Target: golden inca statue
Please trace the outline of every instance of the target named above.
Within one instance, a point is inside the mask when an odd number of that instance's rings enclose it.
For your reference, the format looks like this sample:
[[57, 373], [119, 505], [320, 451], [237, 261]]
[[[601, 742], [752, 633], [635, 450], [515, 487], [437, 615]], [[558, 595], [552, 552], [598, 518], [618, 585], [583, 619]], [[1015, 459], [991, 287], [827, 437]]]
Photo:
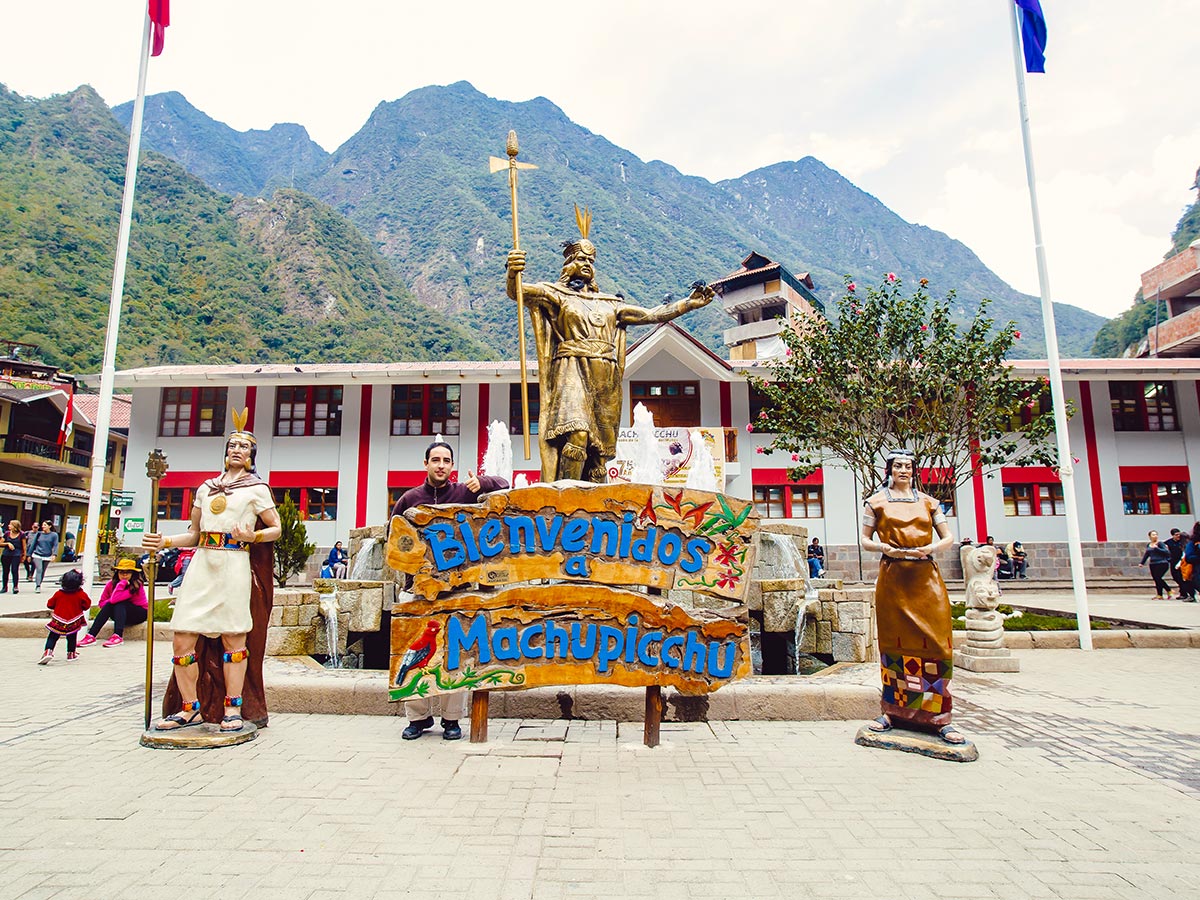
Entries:
[[[558, 282], [523, 283], [523, 296], [529, 310], [538, 358], [540, 391], [539, 440], [543, 481], [567, 479], [606, 483], [608, 464], [615, 454], [622, 404], [622, 383], [626, 357], [626, 329], [630, 326], [664, 323], [711, 302], [715, 292], [703, 282], [694, 282], [689, 297], [651, 309], [627, 302], [623, 297], [601, 293], [595, 279], [596, 248], [589, 239], [591, 213], [575, 207], [580, 239], [564, 243], [562, 272]], [[520, 273], [525, 269], [525, 252], [515, 249], [508, 254], [507, 292], [515, 300]]]

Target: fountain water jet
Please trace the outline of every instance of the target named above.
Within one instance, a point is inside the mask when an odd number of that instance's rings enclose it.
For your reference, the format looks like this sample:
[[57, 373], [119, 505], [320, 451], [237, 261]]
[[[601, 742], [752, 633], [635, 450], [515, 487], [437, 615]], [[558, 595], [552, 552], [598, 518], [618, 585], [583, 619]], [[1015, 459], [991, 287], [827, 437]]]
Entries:
[[481, 473], [502, 478], [509, 484], [513, 484], [513, 459], [511, 442], [508, 425], [496, 419], [488, 427], [488, 441], [481, 467]]
[[706, 440], [698, 429], [692, 429], [689, 435], [691, 446], [691, 458], [685, 487], [691, 489], [715, 492], [719, 490], [716, 477], [715, 462]]
[[654, 432], [653, 414], [642, 403], [638, 403], [634, 410], [633, 427], [636, 437], [630, 479], [633, 483], [646, 484], [661, 484], [663, 479], [663, 463], [657, 439]]

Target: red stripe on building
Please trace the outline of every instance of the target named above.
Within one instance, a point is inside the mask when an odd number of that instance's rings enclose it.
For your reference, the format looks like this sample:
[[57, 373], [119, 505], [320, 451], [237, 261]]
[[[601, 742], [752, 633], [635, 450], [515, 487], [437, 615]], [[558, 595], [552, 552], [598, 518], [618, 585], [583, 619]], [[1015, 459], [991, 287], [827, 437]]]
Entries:
[[389, 471], [387, 478], [387, 485], [389, 489], [401, 487], [414, 487], [420, 485], [425, 479], [428, 473], [423, 469], [419, 470], [407, 470]]
[[752, 484], [757, 485], [779, 485], [790, 484], [805, 485], [824, 484], [823, 468], [819, 468], [804, 478], [797, 481], [788, 480], [786, 468], [754, 468], [752, 472]]
[[197, 487], [209, 478], [214, 477], [214, 472], [210, 471], [197, 472], [193, 471], [169, 471], [160, 480], [160, 488], [193, 488]]
[[1060, 478], [1058, 474], [1051, 466], [1023, 466], [1021, 467], [1002, 467], [1001, 472], [1002, 483], [1006, 485], [1013, 484], [1041, 484], [1060, 483]]
[[356, 494], [355, 515], [356, 528], [366, 527], [367, 521], [370, 444], [373, 386], [369, 385], [362, 385], [360, 397], [360, 412]]
[[988, 533], [983, 476], [980, 470], [980, 459], [977, 450], [973, 450], [971, 457], [971, 465], [975, 473], [972, 478], [973, 498], [976, 523], [976, 541], [982, 543]]
[[1190, 482], [1190, 468], [1185, 465], [1156, 465], [1154, 466], [1119, 466], [1119, 476], [1122, 483], [1129, 482], [1152, 483]]
[[269, 478], [269, 482], [272, 488], [336, 488], [338, 484], [338, 471], [316, 471], [312, 470], [290, 471], [272, 470]]
[[1082, 380], [1080, 386], [1086, 454], [1089, 472], [1089, 482], [1097, 542], [1107, 541], [1107, 534], [1098, 451], [1090, 383]]
[[732, 417], [731, 384], [722, 380], [719, 384], [720, 418], [721, 426], [725, 428], [732, 428]]
[[477, 440], [478, 449], [477, 472], [481, 470], [488, 441], [488, 436], [490, 405], [490, 384], [479, 384], [478, 442]]
[[248, 431], [253, 432], [255, 425], [257, 390], [256, 386], [247, 386], [245, 402], [248, 413], [245, 427]]

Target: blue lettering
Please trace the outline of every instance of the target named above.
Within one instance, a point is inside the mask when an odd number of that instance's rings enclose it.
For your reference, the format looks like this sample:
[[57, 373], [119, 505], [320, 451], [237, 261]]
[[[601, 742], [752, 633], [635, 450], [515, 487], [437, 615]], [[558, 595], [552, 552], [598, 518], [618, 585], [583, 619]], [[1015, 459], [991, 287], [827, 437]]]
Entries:
[[689, 558], [678, 563], [684, 572], [692, 574], [703, 569], [706, 562], [705, 558], [712, 548], [712, 542], [703, 538], [694, 537], [687, 542], [686, 549]]
[[601, 645], [597, 665], [597, 672], [603, 674], [607, 672], [611, 663], [618, 659], [621, 655], [624, 642], [624, 636], [621, 629], [603, 625], [598, 628], [601, 638]]
[[461, 512], [457, 514], [456, 519], [459, 524], [459, 530], [466, 548], [466, 556], [472, 562], [479, 562], [481, 558], [475, 541], [475, 537], [469, 521], [469, 517], [464, 513]]
[[586, 578], [589, 574], [586, 557], [581, 555], [568, 558], [564, 563], [564, 574], [582, 577]]
[[573, 622], [570, 629], [571, 633], [570, 648], [571, 655], [577, 660], [585, 660], [590, 658], [595, 654], [596, 646], [596, 633], [594, 625]]
[[422, 532], [425, 539], [429, 545], [433, 555], [436, 568], [441, 571], [463, 564], [466, 560], [465, 550], [461, 543], [455, 539], [454, 527], [450, 523], [440, 522], [431, 524], [425, 527]]
[[[735, 641], [721, 642], [714, 641], [709, 643], [708, 656], [708, 674], [715, 677], [728, 678], [732, 676], [734, 659], [736, 652], [736, 645]], [[727, 647], [726, 661], [724, 666], [719, 665], [719, 652], [722, 647]]]
[[486, 617], [481, 613], [473, 619], [468, 630], [464, 632], [461, 621], [457, 615], [447, 616], [446, 643], [446, 667], [449, 672], [460, 668], [460, 653], [474, 648], [479, 665], [490, 662], [491, 656], [488, 646], [488, 627]]
[[624, 661], [631, 664], [635, 661], [636, 645], [636, 637], [639, 619], [636, 614], [630, 614], [627, 621], [628, 625], [625, 634], [625, 650]]
[[661, 661], [669, 668], [680, 668], [681, 664], [679, 660], [675, 657], [668, 655], [668, 651], [676, 647], [682, 647], [685, 638], [681, 635], [671, 635], [664, 640], [662, 644], [661, 655]]
[[555, 546], [558, 535], [562, 527], [563, 521], [561, 515], [557, 515], [549, 519], [543, 516], [536, 517], [535, 522], [539, 544], [543, 552], [547, 552]]
[[586, 545], [586, 536], [591, 524], [587, 519], [577, 519], [568, 520], [563, 529], [561, 543], [562, 549], [568, 553], [580, 553]]
[[509, 545], [511, 553], [526, 552], [531, 552], [535, 551], [534, 522], [530, 516], [505, 516], [504, 521], [509, 529]]
[[673, 565], [679, 558], [682, 552], [682, 538], [677, 534], [668, 531], [663, 534], [657, 549], [657, 555], [660, 563], [667, 566]]
[[657, 526], [652, 525], [648, 527], [646, 535], [633, 541], [632, 546], [632, 558], [637, 561], [642, 562], [649, 563], [653, 561], [653, 550], [657, 535], [658, 530]]
[[485, 558], [490, 558], [502, 552], [504, 548], [504, 543], [501, 537], [503, 523], [498, 519], [488, 519], [482, 525], [479, 532], [479, 541], [480, 551]]
[[618, 558], [628, 558], [630, 551], [630, 542], [632, 537], [634, 516], [630, 511], [623, 514], [623, 520], [619, 529], [620, 533], [620, 539], [618, 549]]
[[[593, 534], [589, 552], [595, 554], [601, 552], [609, 556], [616, 555], [620, 537], [617, 523], [603, 519], [594, 519], [592, 523]], [[603, 543], [603, 550], [600, 549]]]
[[520, 658], [518, 647], [518, 639], [516, 626], [495, 629], [492, 636], [492, 650], [496, 660], [503, 660], [514, 661]]
[[650, 654], [650, 644], [662, 642], [663, 632], [659, 631], [652, 631], [643, 635], [637, 643], [637, 649], [638, 661], [642, 664], [648, 667], [655, 668], [660, 665], [660, 660]]
[[698, 638], [696, 632], [689, 630], [686, 634], [686, 644], [683, 654], [683, 668], [698, 674], [704, 674], [705, 666], [707, 656], [706, 647]]
[[[543, 633], [544, 629], [543, 624], [535, 624], [524, 629], [520, 634], [519, 644], [522, 656], [529, 659], [536, 659], [541, 658], [545, 655], [543, 649], [532, 645], [532, 639], [537, 636]], [[562, 634], [566, 635], [565, 630]]]
[[545, 633], [546, 659], [552, 659], [557, 657], [567, 660], [569, 636], [568, 631], [551, 620], [546, 620], [545, 625]]

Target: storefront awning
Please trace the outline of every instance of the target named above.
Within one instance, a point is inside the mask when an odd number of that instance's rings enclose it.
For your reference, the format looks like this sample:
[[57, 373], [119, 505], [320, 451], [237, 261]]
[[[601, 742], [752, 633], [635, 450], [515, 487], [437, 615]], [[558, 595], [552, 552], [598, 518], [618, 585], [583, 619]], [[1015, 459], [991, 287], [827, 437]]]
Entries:
[[49, 498], [48, 489], [25, 484], [0, 481], [0, 499], [22, 501], [31, 500], [43, 502], [47, 502]]

